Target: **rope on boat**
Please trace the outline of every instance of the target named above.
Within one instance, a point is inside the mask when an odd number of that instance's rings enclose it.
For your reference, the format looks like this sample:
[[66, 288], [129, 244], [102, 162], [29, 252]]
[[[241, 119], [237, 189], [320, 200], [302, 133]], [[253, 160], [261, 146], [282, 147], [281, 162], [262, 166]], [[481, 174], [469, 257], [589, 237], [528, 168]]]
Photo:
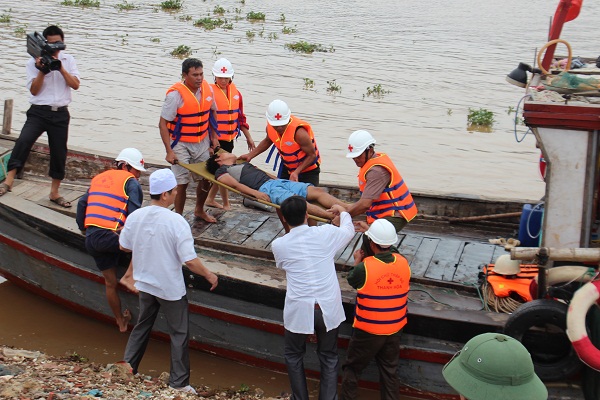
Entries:
[[[421, 289], [410, 289], [409, 292], [422, 292], [428, 295], [431, 299], [440, 304], [445, 305], [450, 307], [454, 307], [452, 305], [448, 304], [436, 299], [432, 294], [425, 290]], [[407, 299], [411, 302], [415, 302], [414, 300], [410, 299], [410, 297]]]
[[507, 297], [500, 297], [496, 296], [491, 285], [485, 284], [484, 287], [484, 296], [486, 300], [487, 305], [493, 310], [500, 313], [511, 313], [515, 311], [523, 302], [517, 300], [509, 296]]
[[523, 141], [527, 135], [532, 130], [528, 127], [526, 131], [519, 140], [517, 133], [517, 127], [519, 120], [518, 118], [519, 114], [519, 110], [523, 101], [524, 100], [529, 97], [532, 97], [531, 94], [527, 94], [521, 98], [518, 103], [515, 111], [514, 126], [514, 132], [515, 140], [519, 143]]

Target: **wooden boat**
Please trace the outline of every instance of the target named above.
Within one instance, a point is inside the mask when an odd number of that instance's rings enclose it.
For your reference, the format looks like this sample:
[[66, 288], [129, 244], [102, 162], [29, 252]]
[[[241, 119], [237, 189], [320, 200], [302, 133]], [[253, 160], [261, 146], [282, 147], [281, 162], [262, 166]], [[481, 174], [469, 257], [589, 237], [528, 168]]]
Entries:
[[[502, 330], [507, 315], [482, 311], [482, 303], [477, 294], [477, 280], [481, 265], [492, 262], [506, 250], [502, 247], [488, 243], [489, 238], [513, 236], [518, 226], [518, 214], [524, 202], [506, 201], [499, 202], [488, 199], [413, 194], [422, 214], [399, 236], [398, 249], [409, 260], [413, 274], [410, 297], [408, 323], [402, 338], [399, 373], [403, 394], [426, 399], [457, 399], [457, 395], [445, 382], [441, 374], [442, 367], [467, 340], [479, 333]], [[285, 294], [285, 274], [274, 267], [270, 246], [273, 239], [284, 233], [276, 214], [242, 207], [233, 195], [234, 210], [212, 212], [219, 219], [217, 224], [198, 223], [190, 212], [185, 215], [192, 228], [199, 255], [208, 267], [219, 275], [220, 283], [215, 292], [207, 292], [207, 282], [184, 269], [190, 304], [191, 347], [237, 361], [284, 372], [282, 311]], [[102, 277], [84, 247], [84, 238], [77, 229], [74, 219], [75, 206], [69, 210], [59, 208], [47, 199], [49, 182], [44, 178], [48, 155], [47, 146], [36, 144], [28, 162], [25, 179], [16, 181], [12, 192], [0, 198], [0, 274], [16, 284], [81, 313], [114, 324], [105, 296]], [[84, 151], [69, 152], [67, 178], [61, 187], [62, 195], [73, 203], [87, 190], [90, 178], [110, 166], [113, 159]], [[352, 251], [358, 239], [358, 234], [347, 248], [339, 253], [336, 260], [347, 320], [342, 326], [339, 342], [342, 360], [350, 337], [355, 293], [344, 280], [345, 272], [352, 263]], [[318, 360], [314, 351], [315, 343], [311, 339], [305, 362], [308, 376], [318, 377]], [[578, 399], [577, 389], [564, 386], [551, 389], [552, 399]], [[361, 384], [368, 388], [378, 388], [378, 369], [373, 365], [363, 374]], [[332, 186], [327, 189], [338, 197], [351, 201], [359, 196], [353, 188]], [[138, 297], [124, 290], [121, 294], [123, 304], [136, 314]], [[157, 338], [168, 339], [165, 319], [158, 318], [154, 333]], [[0, 141], [0, 157], [12, 148], [13, 137], [1, 136]], [[482, 215], [492, 215], [491, 219], [480, 220]], [[147, 175], [140, 180], [147, 185]], [[465, 223], [451, 223], [461, 218]], [[163, 166], [153, 165], [149, 171]]]

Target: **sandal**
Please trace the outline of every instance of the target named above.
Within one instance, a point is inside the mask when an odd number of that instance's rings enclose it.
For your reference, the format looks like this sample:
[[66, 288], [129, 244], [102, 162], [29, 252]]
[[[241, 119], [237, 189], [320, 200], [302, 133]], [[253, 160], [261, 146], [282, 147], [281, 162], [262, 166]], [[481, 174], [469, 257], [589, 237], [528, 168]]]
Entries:
[[7, 193], [7, 192], [11, 192], [11, 187], [7, 185], [7, 184], [3, 182], [4, 183], [0, 183], [0, 197]]
[[72, 206], [71, 202], [68, 201], [63, 197], [62, 196], [55, 199], [50, 199], [51, 202], [53, 202], [59, 206], [60, 206], [64, 208], [69, 208]]

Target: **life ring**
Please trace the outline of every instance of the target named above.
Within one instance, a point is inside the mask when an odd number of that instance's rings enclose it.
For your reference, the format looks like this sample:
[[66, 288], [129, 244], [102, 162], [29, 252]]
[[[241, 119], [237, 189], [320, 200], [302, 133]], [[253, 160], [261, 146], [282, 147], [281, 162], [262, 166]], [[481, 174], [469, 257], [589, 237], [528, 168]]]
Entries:
[[600, 350], [591, 341], [588, 336], [586, 328], [586, 316], [590, 307], [596, 303], [600, 304], [600, 279], [586, 284], [579, 289], [575, 294], [570, 304], [567, 315], [567, 334], [577, 354], [582, 361], [591, 368], [600, 372]]
[[[584, 266], [563, 266], [559, 267], [554, 267], [547, 270], [546, 283], [548, 287], [563, 283], [577, 282], [586, 283], [591, 281], [595, 276], [594, 270]], [[530, 284], [529, 290], [533, 299], [537, 299], [538, 285], [538, 278], [536, 275]]]
[[520, 341], [530, 352], [534, 365], [535, 373], [544, 381], [558, 381], [575, 374], [581, 369], [582, 365], [565, 332], [567, 311], [568, 307], [565, 303], [549, 299], [537, 299], [520, 306], [508, 319], [504, 328], [504, 333]]

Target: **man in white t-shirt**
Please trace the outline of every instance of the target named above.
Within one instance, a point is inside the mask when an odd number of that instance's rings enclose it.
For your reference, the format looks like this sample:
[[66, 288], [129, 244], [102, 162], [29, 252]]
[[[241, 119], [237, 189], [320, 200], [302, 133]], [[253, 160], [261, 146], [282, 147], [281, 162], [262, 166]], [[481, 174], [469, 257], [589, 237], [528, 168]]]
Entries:
[[351, 217], [341, 205], [333, 205], [332, 210], [340, 214], [340, 226], [326, 225], [311, 227], [307, 226], [307, 203], [305, 198], [300, 196], [290, 196], [280, 204], [283, 217], [291, 228], [290, 232], [273, 242], [272, 249], [277, 267], [286, 271], [287, 287], [284, 309], [285, 344], [284, 355], [294, 400], [309, 400], [308, 392], [305, 376], [303, 360], [306, 349], [305, 343], [308, 336], [316, 332], [318, 347], [317, 351], [320, 362], [320, 385], [319, 400], [337, 400], [337, 383], [339, 362], [337, 349], [338, 327], [346, 319], [342, 304], [341, 293], [334, 263], [335, 254], [347, 245], [354, 236], [355, 232]]
[[151, 329], [161, 308], [166, 318], [171, 341], [171, 366], [169, 386], [175, 389], [190, 393], [196, 392], [189, 384], [190, 370], [188, 342], [189, 338], [189, 324], [188, 303], [182, 269], [183, 263], [193, 272], [204, 277], [211, 285], [210, 291], [218, 285], [218, 277], [204, 266], [196, 254], [190, 226], [182, 216], [169, 210], [177, 194], [177, 181], [170, 169], [162, 169], [150, 174], [150, 185], [151, 205], [137, 210], [128, 217], [119, 239], [121, 250], [133, 252], [133, 275], [135, 286], [139, 291], [139, 304], [140, 312], [138, 321], [131, 333], [125, 351], [124, 359], [132, 366], [133, 372], [137, 373], [138, 367], [144, 354]]

